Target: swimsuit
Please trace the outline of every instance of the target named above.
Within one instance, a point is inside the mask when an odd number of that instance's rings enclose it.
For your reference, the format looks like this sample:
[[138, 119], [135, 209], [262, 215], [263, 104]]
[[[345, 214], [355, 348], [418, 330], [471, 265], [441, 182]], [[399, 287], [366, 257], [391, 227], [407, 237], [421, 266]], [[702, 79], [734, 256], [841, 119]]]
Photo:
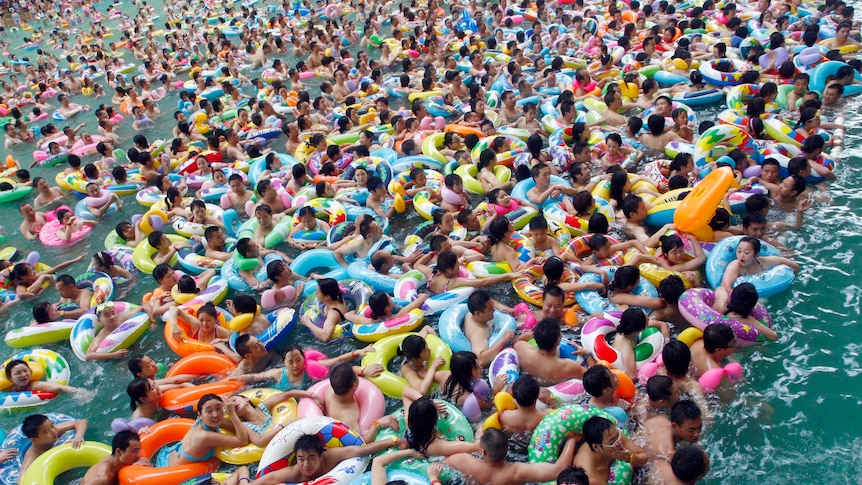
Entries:
[[[190, 455], [183, 450], [181, 441], [179, 441], [174, 444], [165, 446], [156, 458], [156, 467], [163, 468], [169, 466], [169, 458], [176, 451], [177, 456], [193, 463], [203, 462], [211, 459], [215, 457], [215, 449], [210, 447], [209, 451], [202, 457], [195, 457]], [[220, 429], [218, 427], [210, 428], [197, 419], [193, 425], [192, 430], [199, 424], [207, 431], [216, 432]]]
[[311, 384], [311, 380], [306, 371], [303, 373], [303, 377], [301, 383], [297, 386], [291, 383], [287, 375], [287, 371], [285, 367], [282, 371], [281, 378], [276, 382], [275, 387], [283, 391], [298, 390], [304, 390], [308, 388]]
[[271, 424], [272, 419], [272, 415], [269, 409], [260, 402], [257, 406], [266, 416], [265, 422], [261, 425], [257, 425], [249, 422], [243, 421], [243, 424], [251, 430], [259, 434], [263, 434], [267, 431]]

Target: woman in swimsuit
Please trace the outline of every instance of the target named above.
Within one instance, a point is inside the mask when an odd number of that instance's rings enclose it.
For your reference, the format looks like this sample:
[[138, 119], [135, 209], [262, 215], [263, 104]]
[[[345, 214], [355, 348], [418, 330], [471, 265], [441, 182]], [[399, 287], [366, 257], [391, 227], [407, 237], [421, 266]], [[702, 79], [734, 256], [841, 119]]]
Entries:
[[470, 279], [459, 276], [460, 268], [457, 255], [451, 251], [442, 251], [437, 258], [437, 265], [433, 269], [420, 263], [415, 263], [415, 268], [423, 273], [428, 279], [427, 289], [433, 295], [444, 293], [450, 289], [467, 286], [478, 288], [485, 287], [504, 281], [510, 280], [518, 276], [520, 273], [507, 273], [500, 275], [495, 275], [482, 279]]
[[[213, 394], [206, 394], [198, 402], [198, 418], [193, 426], [186, 434], [180, 442], [170, 447], [167, 457], [167, 464], [160, 463], [156, 466], [174, 466], [207, 461], [215, 458], [215, 447], [232, 448], [243, 447], [249, 443], [248, 429], [239, 418], [233, 405], [226, 405], [222, 398]], [[229, 435], [218, 433], [225, 412], [234, 427], [235, 435]]]
[[[429, 395], [435, 383], [442, 387], [449, 378], [451, 372], [444, 370], [438, 370], [446, 363], [443, 357], [438, 357], [429, 362], [430, 350], [425, 340], [425, 330], [431, 327], [426, 327], [419, 335], [410, 335], [404, 339], [398, 349], [397, 354], [403, 358], [400, 374], [408, 381], [408, 386], [404, 388], [404, 395], [410, 400]], [[409, 392], [408, 388], [413, 391]]]
[[220, 352], [226, 355], [236, 362], [241, 361], [242, 357], [230, 349], [227, 343], [231, 334], [230, 330], [219, 325], [218, 311], [210, 302], [200, 307], [197, 312], [197, 318], [176, 306], [169, 307], [167, 321], [174, 339], [179, 340], [184, 336], [177, 320], [181, 319], [187, 324], [189, 329], [188, 338], [211, 344]]
[[319, 280], [316, 295], [319, 300], [324, 306], [321, 312], [324, 317], [322, 328], [317, 326], [306, 314], [302, 316], [300, 322], [310, 330], [320, 340], [327, 342], [332, 338], [337, 325], [344, 321], [344, 317], [348, 310], [337, 281], [330, 278], [324, 278]]
[[787, 265], [796, 273], [799, 269], [799, 265], [790, 259], [777, 256], [759, 256], [761, 248], [761, 241], [756, 238], [747, 236], [742, 238], [738, 244], [736, 252], [737, 258], [728, 264], [720, 286], [715, 290], [716, 300], [712, 307], [723, 313], [730, 294], [733, 290], [734, 285], [739, 277], [760, 274], [777, 265]]
[[[255, 406], [247, 397], [240, 395], [235, 395], [229, 398], [228, 407], [233, 407], [244, 425], [248, 430], [248, 438], [251, 443], [260, 447], [266, 447], [276, 434], [282, 430], [289, 421], [277, 423], [273, 422], [273, 410], [288, 399], [295, 398], [309, 397], [313, 399], [322, 407], [323, 403], [319, 397], [303, 391], [286, 391], [274, 395]], [[222, 417], [221, 427], [226, 429], [233, 430], [233, 421]]]

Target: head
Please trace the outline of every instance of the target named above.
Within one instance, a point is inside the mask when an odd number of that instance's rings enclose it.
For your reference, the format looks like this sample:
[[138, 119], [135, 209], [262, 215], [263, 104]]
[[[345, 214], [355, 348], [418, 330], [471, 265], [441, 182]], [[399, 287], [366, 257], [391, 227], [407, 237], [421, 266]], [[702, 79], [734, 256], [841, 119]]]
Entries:
[[556, 350], [561, 339], [560, 322], [554, 318], [544, 318], [538, 322], [534, 330], [534, 335], [538, 349], [543, 351], [550, 352]]
[[501, 430], [494, 428], [490, 428], [485, 431], [480, 439], [480, 443], [484, 457], [489, 463], [500, 463], [504, 462], [508, 449], [508, 436]]
[[121, 465], [126, 466], [133, 464], [140, 460], [142, 452], [140, 438], [136, 432], [129, 430], [122, 430], [113, 437], [111, 446], [112, 448], [112, 455], [117, 457]]
[[135, 355], [130, 358], [128, 365], [130, 371], [134, 377], [142, 377], [152, 379], [154, 379], [159, 370], [158, 365], [151, 357], [144, 355]]
[[688, 346], [682, 341], [675, 339], [671, 339], [662, 350], [662, 358], [668, 375], [672, 378], [684, 378], [688, 373], [691, 360], [691, 352]]
[[540, 388], [535, 378], [528, 374], [522, 376], [516, 380], [512, 387], [512, 393], [519, 407], [527, 407], [534, 406], [538, 399]]
[[315, 434], [306, 434], [299, 437], [296, 441], [294, 448], [297, 464], [303, 477], [307, 477], [310, 479], [318, 475], [323, 465], [323, 454], [326, 450], [323, 442], [319, 436]]
[[408, 443], [412, 449], [425, 453], [436, 433], [436, 427], [439, 416], [435, 405], [433, 401], [426, 397], [422, 397], [410, 404], [407, 426], [410, 432], [408, 436]]
[[583, 377], [583, 382], [585, 391], [592, 396], [598, 398], [612, 398], [619, 384], [618, 378], [608, 368], [601, 365], [596, 365], [587, 369]]
[[50, 418], [44, 415], [36, 414], [27, 417], [22, 424], [22, 432], [26, 437], [30, 439], [32, 444], [42, 448], [52, 447], [57, 442], [59, 435]]
[[136, 410], [138, 406], [142, 405], [157, 406], [158, 401], [162, 395], [158, 385], [150, 378], [142, 377], [135, 377], [127, 386], [127, 393], [130, 399], [130, 407], [132, 411]]
[[332, 368], [330, 375], [330, 381], [333, 392], [339, 396], [344, 396], [355, 390], [359, 383], [358, 379], [353, 370], [352, 366], [348, 363], [341, 363]]
[[676, 386], [672, 378], [668, 376], [656, 375], [648, 379], [646, 388], [649, 401], [651, 406], [657, 408], [666, 407], [674, 404], [679, 398], [679, 390]]
[[736, 345], [736, 337], [731, 327], [727, 325], [708, 325], [704, 331], [703, 340], [704, 349], [718, 360], [733, 353]]
[[688, 446], [680, 449], [676, 452], [671, 460], [671, 468], [674, 475], [683, 483], [695, 483], [705, 476], [709, 472], [710, 466], [708, 455], [700, 448], [693, 446]]
[[672, 406], [670, 416], [673, 434], [675, 441], [683, 440], [691, 443], [695, 443], [699, 440], [702, 429], [702, 414], [701, 410], [697, 404], [690, 400], [680, 400]]
[[618, 451], [624, 451], [624, 446], [622, 440], [622, 432], [614, 426], [612, 422], [606, 418], [598, 416], [594, 416], [585, 421], [583, 427], [583, 433], [586, 443], [593, 452], [609, 456]]

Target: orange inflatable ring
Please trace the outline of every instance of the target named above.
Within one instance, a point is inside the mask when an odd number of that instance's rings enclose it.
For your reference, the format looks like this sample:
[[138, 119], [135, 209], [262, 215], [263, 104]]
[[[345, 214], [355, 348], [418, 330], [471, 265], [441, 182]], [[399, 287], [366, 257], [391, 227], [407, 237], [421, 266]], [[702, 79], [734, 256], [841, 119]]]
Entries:
[[637, 21], [637, 13], [631, 10], [627, 10], [622, 12], [621, 11], [621, 16], [622, 20], [623, 20], [630, 23], [636, 23]]
[[[165, 323], [164, 330], [164, 337], [168, 345], [176, 354], [184, 357], [199, 352], [214, 352], [215, 348], [211, 344], [189, 337], [190, 328], [186, 322], [178, 318], [177, 323], [181, 331], [181, 335], [179, 339], [175, 338], [171, 331], [171, 325]], [[182, 308], [196, 318], [198, 309], [203, 305], [195, 305]], [[227, 328], [226, 319], [220, 311], [218, 319], [220, 326]]]
[[164, 392], [160, 402], [160, 406], [169, 411], [176, 413], [193, 413], [200, 398], [207, 394], [213, 394], [226, 397], [234, 394], [240, 390], [246, 385], [242, 382], [229, 380], [202, 384], [189, 388], [183, 388], [171, 389]]
[[[132, 465], [121, 468], [119, 472], [119, 484], [124, 485], [146, 485], [156, 483], [180, 483], [197, 476], [215, 471], [218, 467], [218, 460], [210, 460], [204, 462], [160, 468], [140, 465]], [[172, 418], [154, 424], [148, 433], [141, 435], [141, 454], [144, 459], [153, 459], [160, 448], [171, 443], [180, 441], [194, 424], [195, 420], [184, 418]]]
[[739, 186], [730, 167], [720, 167], [709, 174], [700, 182], [695, 187], [681, 202], [674, 214], [674, 225], [679, 231], [692, 234], [700, 240], [710, 242], [713, 238], [713, 232], [708, 223], [712, 218], [729, 188]]
[[172, 377], [185, 374], [198, 375], [226, 375], [236, 368], [236, 364], [228, 357], [222, 354], [215, 352], [201, 352], [184, 357], [172, 365], [168, 372], [166, 373], [166, 377]]
[[483, 132], [476, 128], [464, 125], [458, 124], [450, 124], [444, 127], [444, 132], [452, 132], [460, 134], [465, 136], [470, 134], [474, 134], [481, 138], [485, 136]]

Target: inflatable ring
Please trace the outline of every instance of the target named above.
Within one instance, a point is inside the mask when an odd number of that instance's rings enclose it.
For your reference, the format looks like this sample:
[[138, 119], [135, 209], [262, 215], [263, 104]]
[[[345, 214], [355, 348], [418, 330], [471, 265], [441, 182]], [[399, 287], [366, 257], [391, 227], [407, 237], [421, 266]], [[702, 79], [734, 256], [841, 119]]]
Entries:
[[[620, 313], [606, 313], [601, 317], [596, 317], [589, 320], [582, 329], [581, 343], [596, 359], [606, 361], [614, 368], [626, 371], [621, 354], [607, 342], [606, 335], [616, 330], [620, 320]], [[660, 354], [664, 346], [664, 337], [656, 327], [648, 327], [638, 335], [638, 343], [634, 348], [635, 361], [638, 369], [649, 363], [653, 362]]]
[[[132, 255], [133, 261], [136, 267], [142, 272], [151, 275], [157, 264], [152, 259], [157, 250], [151, 246], [147, 240], [143, 240], [134, 248]], [[186, 242], [187, 239], [177, 235], [170, 234], [165, 236], [173, 243], [178, 243]], [[176, 253], [170, 262], [170, 266], [174, 266], [178, 259]]]
[[[543, 289], [536, 283], [544, 278], [544, 271], [542, 265], [535, 265], [523, 272], [525, 276], [520, 276], [512, 280], [512, 285], [515, 291], [522, 300], [535, 306], [541, 307], [543, 298]], [[563, 272], [561, 283], [575, 283], [578, 279], [578, 275], [571, 269], [566, 267]], [[573, 306], [576, 302], [574, 292], [566, 292], [565, 297], [565, 306]]]
[[[722, 59], [701, 63], [698, 69], [702, 75], [704, 80], [711, 85], [720, 87], [727, 86], [734, 86], [741, 83], [741, 79], [745, 71], [751, 70], [749, 65], [743, 61], [736, 59]], [[719, 62], [724, 63], [729, 63], [731, 67], [730, 72], [725, 72], [716, 68], [716, 66]]]
[[[587, 234], [577, 237], [571, 240], [563, 251], [581, 259], [585, 258], [591, 251], [589, 244], [592, 234]], [[597, 266], [618, 266], [622, 264], [625, 256], [624, 251], [617, 251], [608, 258], [597, 261]], [[606, 236], [611, 245], [620, 244], [620, 241], [612, 237]]]
[[[385, 414], [385, 397], [379, 388], [365, 378], [358, 378], [358, 387], [355, 392], [356, 399], [359, 405], [359, 417], [358, 421], [361, 433], [373, 428], [375, 422]], [[302, 398], [298, 406], [298, 413], [303, 417], [324, 416], [324, 410], [319, 407], [315, 401], [310, 398]], [[307, 390], [311, 395], [315, 395], [324, 400], [328, 389], [332, 389], [328, 379], [317, 383]]]
[[[733, 288], [744, 282], [752, 283], [755, 287], [760, 298], [765, 298], [779, 293], [789, 288], [795, 278], [793, 269], [785, 265], [776, 265], [761, 273], [739, 277], [733, 284]], [[728, 264], [736, 258], [736, 249], [743, 236], [734, 236], [723, 239], [716, 244], [707, 259], [706, 266], [707, 280], [714, 289], [720, 286]], [[780, 252], [771, 244], [761, 241], [761, 249], [758, 256], [781, 256]]]
[[56, 396], [57, 394], [39, 391], [30, 391], [12, 392], [7, 390], [12, 386], [12, 382], [6, 377], [5, 368], [13, 360], [24, 360], [31, 369], [31, 381], [42, 380], [46, 382], [61, 385], [68, 385], [70, 378], [70, 372], [69, 365], [63, 357], [55, 352], [45, 349], [34, 349], [17, 353], [0, 366], [0, 409], [7, 410], [16, 410], [37, 407], [45, 404]]
[[152, 227], [155, 221], [154, 217], [161, 220], [161, 226], [163, 227], [168, 221], [168, 216], [163, 210], [157, 209], [149, 209], [142, 217], [139, 223], [140, 230], [146, 235], [148, 235], [158, 229]]
[[312, 208], [315, 212], [315, 216], [327, 222], [331, 227], [346, 220], [346, 213], [343, 205], [339, 202], [333, 199], [317, 197], [306, 202], [306, 205]]
[[[264, 449], [251, 443], [239, 448], [216, 448], [216, 457], [223, 462], [235, 465], [242, 465], [257, 462], [261, 459]], [[288, 399], [276, 405], [271, 412], [271, 419], [268, 420], [270, 428], [276, 424], [287, 422], [297, 418], [297, 402], [293, 397]], [[238, 394], [250, 400], [253, 406], [258, 406], [269, 398], [281, 393], [278, 389], [258, 388], [244, 391]], [[219, 432], [223, 434], [231, 434], [227, 431], [221, 428]]]
[[[339, 288], [343, 297], [348, 305], [348, 309], [352, 311], [362, 312], [367, 307], [369, 298], [373, 292], [370, 286], [363, 282], [356, 280], [347, 279], [339, 281]], [[299, 314], [303, 317], [308, 317], [318, 328], [323, 328], [326, 316], [324, 312], [325, 308], [325, 304], [319, 300], [316, 294], [312, 294], [305, 299], [300, 307]], [[336, 336], [341, 336], [336, 330]]]
[[[485, 191], [480, 181], [476, 178], [478, 175], [478, 169], [476, 165], [471, 164], [467, 165], [461, 165], [456, 168], [455, 173], [459, 175], [462, 179], [464, 187], [469, 193], [473, 194], [484, 195]], [[501, 184], [507, 182], [511, 179], [512, 173], [511, 169], [503, 165], [495, 165], [493, 172], [497, 179]]]
[[[396, 356], [398, 348], [403, 340], [410, 335], [419, 335], [416, 333], [406, 333], [383, 338], [374, 344], [375, 352], [368, 353], [363, 358], [361, 364], [363, 368], [371, 364], [381, 364], [385, 370], [377, 377], [369, 378], [369, 380], [379, 387], [384, 394], [390, 397], [401, 398], [403, 388], [408, 385], [406, 379], [388, 369], [389, 361]], [[438, 370], [447, 370], [452, 356], [452, 351], [444, 341], [435, 335], [427, 335], [425, 339], [430, 350], [431, 354], [428, 361], [432, 361], [438, 357], [442, 357], [446, 362]]]
[[[347, 446], [360, 446], [365, 444], [360, 435], [345, 424], [328, 417], [319, 416], [303, 418], [290, 423], [272, 439], [264, 451], [258, 466], [257, 478], [290, 465], [295, 459], [294, 445], [299, 437], [309, 434], [318, 436], [327, 448], [331, 448]], [[348, 483], [366, 469], [370, 460], [367, 456], [346, 459], [328, 473], [317, 479], [321, 483]]]
[[[167, 324], [164, 325], [164, 337], [168, 347], [178, 355], [182, 357], [190, 356], [200, 352], [214, 352], [215, 348], [211, 344], [189, 337], [190, 328], [184, 320], [178, 318], [177, 323], [181, 334], [179, 338], [174, 337], [171, 330], [171, 325]], [[196, 317], [198, 311], [202, 304], [197, 305], [186, 305], [182, 307], [184, 311]], [[227, 324], [224, 310], [217, 308], [218, 314], [218, 321], [220, 326], [227, 328]]]
[[[679, 307], [681, 315], [696, 328], [703, 330], [709, 325], [716, 324], [722, 324], [729, 325], [736, 336], [738, 344], [743, 346], [766, 342], [767, 338], [755, 328], [749, 325], [715, 311], [712, 306], [715, 302], [715, 294], [712, 290], [700, 288], [694, 288], [686, 291], [680, 296]], [[772, 327], [772, 321], [767, 309], [759, 302], [752, 312], [751, 316], [767, 327]]]
[[[618, 308], [606, 298], [602, 297], [597, 290], [584, 290], [576, 293], [576, 300], [586, 314], [590, 314], [613, 311], [618, 311]], [[645, 297], [658, 298], [658, 293], [657, 288], [644, 278], [640, 277], [635, 287], [631, 290], [631, 294]], [[580, 277], [580, 282], [585, 283], [601, 283], [603, 278], [599, 275], [594, 273], [586, 273]], [[612, 281], [618, 267], [607, 266], [602, 268]]]
[[424, 320], [424, 312], [420, 309], [416, 308], [409, 311], [407, 314], [370, 324], [357, 325], [353, 325], [351, 331], [352, 335], [358, 340], [365, 342], [375, 342], [387, 337], [406, 332], [410, 332], [420, 327]]
[[[468, 313], [468, 305], [463, 303], [447, 308], [439, 318], [439, 332], [442, 339], [450, 348], [452, 352], [471, 351], [472, 347], [463, 330], [464, 321]], [[488, 343], [489, 347], [497, 344], [507, 331], [517, 331], [517, 323], [512, 316], [495, 309]]]
[[[613, 415], [599, 408], [591, 406], [586, 408], [576, 403], [552, 410], [545, 416], [533, 432], [528, 449], [529, 461], [533, 463], [552, 463], [557, 459], [569, 433], [582, 434], [583, 425], [590, 417], [599, 416], [608, 419], [618, 427], [619, 432], [628, 436], [628, 432]], [[608, 485], [620, 485], [632, 483], [633, 475], [632, 465], [624, 461], [614, 460], [608, 477], [612, 479]]]
[[71, 443], [53, 447], [41, 455], [32, 462], [21, 478], [21, 483], [54, 484], [59, 475], [74, 468], [85, 467], [92, 467], [103, 458], [110, 455], [112, 451], [110, 446], [98, 442], [84, 441], [79, 448], [73, 448]]
[[[435, 404], [444, 404], [446, 411], [440, 414], [437, 423], [437, 431], [450, 442], [472, 442], [474, 437], [473, 429], [468, 419], [458, 407], [447, 401], [435, 400]], [[407, 471], [426, 476], [428, 467], [433, 461], [426, 459], [411, 459], [399, 460], [388, 466], [387, 469]], [[399, 432], [388, 428], [380, 429], [377, 439], [384, 440], [399, 436]], [[455, 476], [451, 468], [445, 466], [440, 478], [445, 483], [451, 483]], [[400, 430], [406, 430], [407, 426], [404, 417], [404, 412], [403, 408], [394, 414], [398, 422]]]
[[[100, 343], [97, 352], [102, 353], [108, 353], [127, 348], [139, 339], [148, 328], [150, 321], [147, 314], [142, 311], [133, 315], [123, 322]], [[96, 308], [91, 308], [88, 312], [77, 319], [69, 338], [72, 349], [76, 356], [82, 361], [86, 361], [86, 355], [91, 343], [103, 326], [99, 321], [96, 313]], [[109, 302], [118, 314], [139, 308], [140, 306], [124, 302]]]
[[[155, 483], [179, 483], [203, 474], [215, 471], [218, 464], [212, 460], [169, 467], [158, 467], [139, 465], [123, 466], [119, 472], [119, 484], [124, 485], [143, 485]], [[165, 445], [181, 441], [184, 436], [194, 425], [195, 420], [184, 418], [172, 418], [155, 423], [150, 429], [150, 432], [140, 436], [142, 458], [150, 460], [157, 464], [157, 456]]]
[[[0, 484], [5, 485], [18, 485], [23, 456], [31, 445], [31, 440], [24, 435], [22, 430], [22, 426], [20, 425], [10, 431], [7, 437], [0, 433], [1, 442], [0, 443], [0, 449], [13, 449], [18, 451], [17, 456], [0, 465]], [[55, 425], [74, 421], [74, 418], [64, 414], [54, 413], [44, 413], [51, 421]], [[58, 437], [58, 441], [53, 445], [57, 447], [69, 441], [74, 437], [74, 433], [64, 433]], [[42, 482], [32, 481], [28, 483], [50, 483], [48, 482]]]
[[[718, 145], [724, 145], [743, 150], [748, 156], [760, 164], [764, 159], [759, 147], [755, 141], [750, 135], [740, 128], [736, 126], [724, 124], [718, 124], [703, 132], [695, 145], [693, 157], [696, 167], [702, 167], [716, 159], [711, 154], [714, 148]], [[767, 119], [763, 122], [769, 127], [773, 121], [783, 124], [779, 119]]]

